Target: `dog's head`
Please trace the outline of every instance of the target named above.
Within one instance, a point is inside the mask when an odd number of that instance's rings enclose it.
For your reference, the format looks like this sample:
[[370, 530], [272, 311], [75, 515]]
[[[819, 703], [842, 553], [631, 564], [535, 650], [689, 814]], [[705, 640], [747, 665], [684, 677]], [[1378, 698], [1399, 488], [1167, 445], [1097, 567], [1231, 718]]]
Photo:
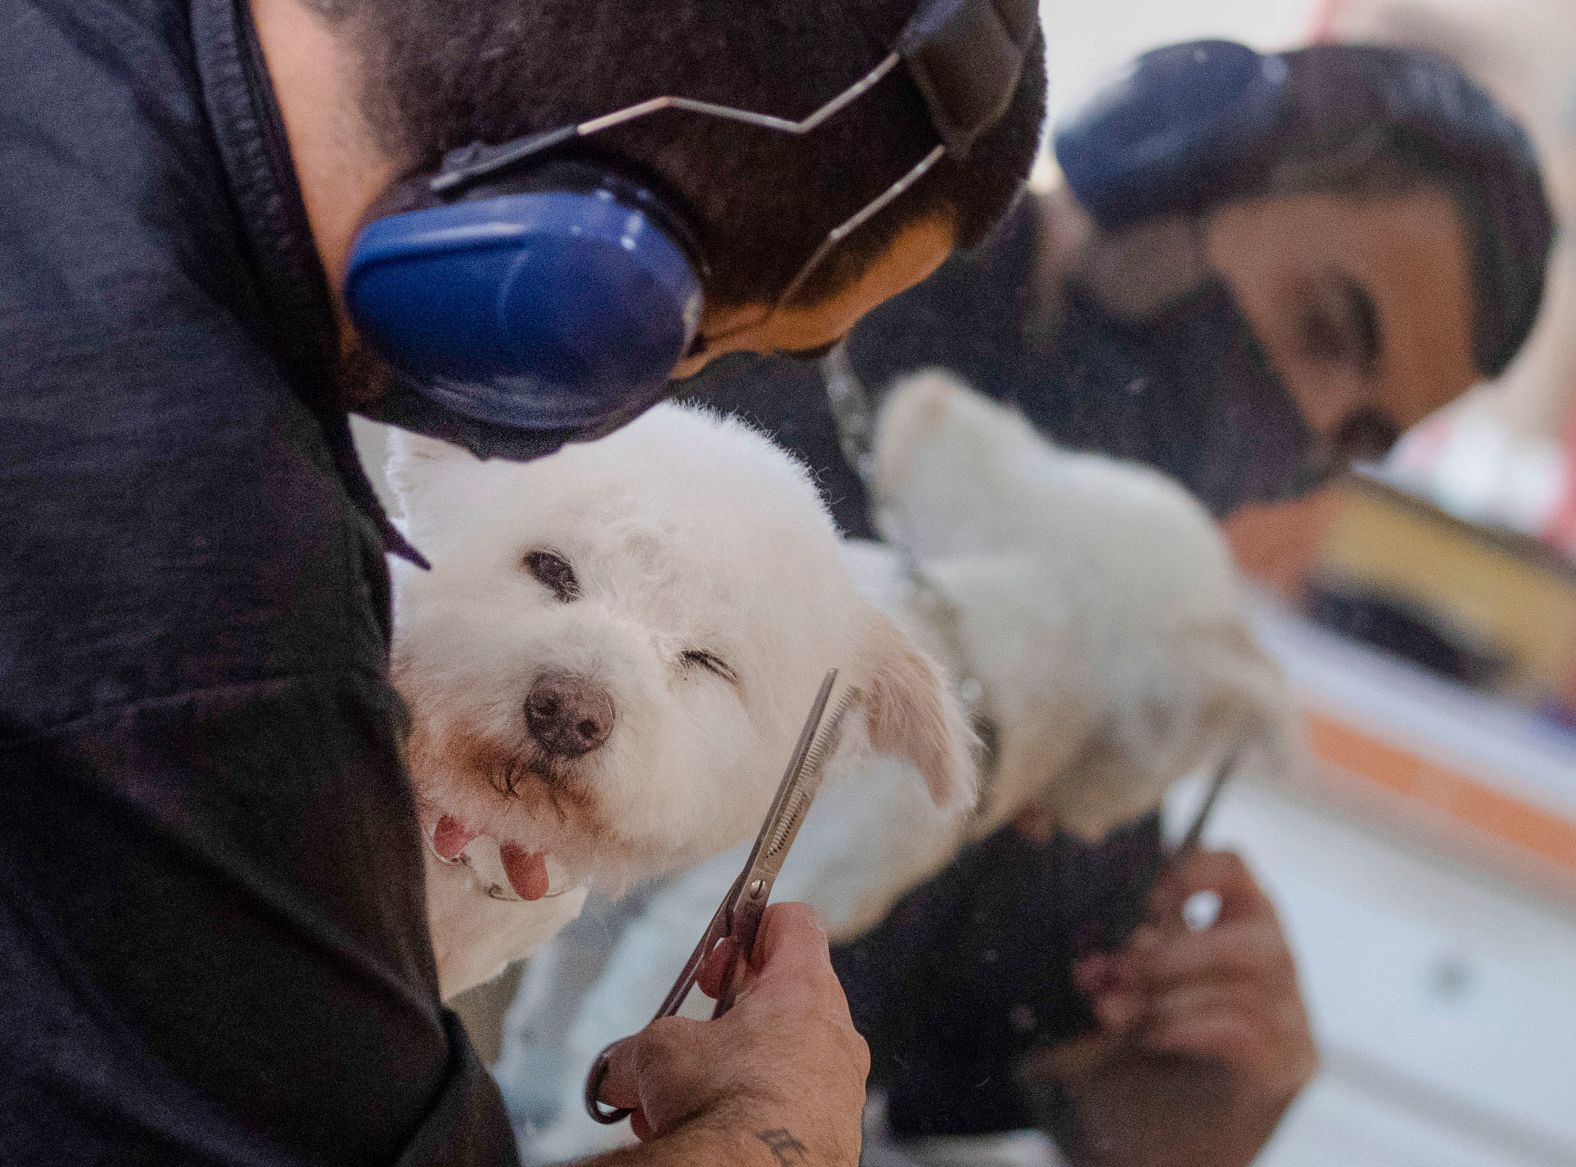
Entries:
[[811, 481], [801, 467], [754, 430], [699, 411], [664, 405], [618, 433], [529, 464], [486, 463], [435, 441], [397, 435], [389, 469], [410, 537], [434, 565], [430, 573], [396, 562], [394, 678], [414, 717], [409, 756], [430, 844], [451, 859], [478, 834], [496, 838], [510, 882], [525, 899], [588, 877], [611, 889], [694, 862], [747, 836], [760, 822], [823, 673], [833, 665], [868, 694], [845, 750], [871, 749], [910, 760], [938, 803], [963, 808], [972, 801], [971, 739], [933, 666], [855, 590], [841, 563], [838, 537]]

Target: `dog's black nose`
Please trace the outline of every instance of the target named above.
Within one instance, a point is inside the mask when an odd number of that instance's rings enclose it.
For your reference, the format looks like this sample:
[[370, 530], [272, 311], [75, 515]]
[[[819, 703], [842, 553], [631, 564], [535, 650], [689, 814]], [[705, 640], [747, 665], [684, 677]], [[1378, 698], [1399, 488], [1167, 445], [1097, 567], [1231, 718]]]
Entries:
[[526, 724], [531, 737], [550, 753], [567, 758], [579, 757], [603, 745], [611, 733], [615, 716], [614, 703], [606, 690], [583, 676], [565, 673], [549, 673], [539, 677], [531, 687], [524, 706]]

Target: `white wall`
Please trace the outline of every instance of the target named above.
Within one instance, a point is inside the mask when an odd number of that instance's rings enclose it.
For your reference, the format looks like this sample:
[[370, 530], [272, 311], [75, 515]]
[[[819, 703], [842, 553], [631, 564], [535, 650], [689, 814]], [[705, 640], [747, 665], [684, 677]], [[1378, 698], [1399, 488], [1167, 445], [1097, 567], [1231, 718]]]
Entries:
[[1100, 77], [1148, 47], [1203, 37], [1220, 36], [1243, 41], [1263, 50], [1288, 47], [1306, 38], [1316, 5], [1310, 0], [1075, 0], [1043, 0], [1042, 11], [1050, 65], [1052, 113], [1097, 83]]

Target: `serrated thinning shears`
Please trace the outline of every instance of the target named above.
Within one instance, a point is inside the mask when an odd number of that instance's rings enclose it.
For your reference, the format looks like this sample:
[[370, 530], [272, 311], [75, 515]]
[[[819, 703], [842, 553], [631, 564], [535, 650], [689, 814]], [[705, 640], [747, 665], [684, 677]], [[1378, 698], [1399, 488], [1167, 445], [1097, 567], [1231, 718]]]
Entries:
[[[823, 767], [837, 744], [848, 709], [862, 696], [858, 688], [847, 688], [829, 717], [827, 712], [838, 671], [832, 668], [823, 681], [773, 801], [746, 862], [654, 1016], [653, 1021], [676, 1015], [694, 987], [704, 962], [724, 940], [731, 942], [731, 950], [712, 1017], [720, 1017], [734, 1004], [774, 883], [819, 787]], [[629, 1109], [604, 1107], [599, 1095], [608, 1071], [610, 1045], [595, 1058], [586, 1081], [584, 1098], [588, 1113], [598, 1122], [609, 1126], [629, 1116]]]

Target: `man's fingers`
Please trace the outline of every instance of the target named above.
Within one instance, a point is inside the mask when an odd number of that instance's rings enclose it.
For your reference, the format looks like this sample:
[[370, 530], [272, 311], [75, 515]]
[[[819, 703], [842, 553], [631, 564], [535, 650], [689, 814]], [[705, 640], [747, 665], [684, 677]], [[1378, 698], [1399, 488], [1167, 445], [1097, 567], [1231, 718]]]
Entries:
[[1164, 932], [1150, 924], [1139, 930], [1125, 949], [1111, 957], [1108, 974], [1115, 982], [1157, 992], [1193, 982], [1220, 981], [1246, 981], [1278, 986], [1294, 986], [1296, 977], [1293, 960], [1278, 930], [1259, 920], [1222, 924], [1202, 932]]
[[[829, 1149], [815, 1161], [853, 1163], [858, 1143], [858, 1116], [869, 1064], [867, 1048], [849, 1020], [846, 1001], [831, 967], [826, 934], [804, 906], [769, 909], [762, 921], [746, 994], [722, 1019], [704, 1022], [681, 1018], [662, 1018], [607, 1051], [608, 1070], [597, 1091], [601, 1104], [631, 1111], [634, 1132], [643, 1139], [665, 1137], [680, 1125], [723, 1108], [757, 1116], [771, 1130], [785, 1117], [795, 1118], [795, 1138]], [[713, 952], [703, 964], [708, 990], [718, 989], [727, 954]]]
[[1149, 902], [1150, 915], [1166, 925], [1180, 920], [1182, 908], [1188, 899], [1199, 892], [1212, 891], [1221, 898], [1220, 920], [1232, 919], [1244, 913], [1267, 911], [1273, 914], [1273, 908], [1242, 858], [1233, 852], [1195, 850], [1177, 857], [1157, 882]]
[[731, 939], [725, 937], [706, 957], [697, 972], [697, 984], [703, 993], [714, 1000], [721, 995], [726, 981], [733, 971], [737, 947]]
[[770, 905], [765, 911], [750, 958], [750, 967], [756, 974], [788, 977], [806, 974], [818, 975], [831, 970], [827, 933], [812, 909], [807, 904], [790, 902]]
[[1145, 1050], [1216, 1064], [1237, 1073], [1261, 1075], [1273, 1060], [1273, 1051], [1255, 1020], [1232, 1012], [1215, 1012], [1175, 1020], [1146, 1030], [1143, 1043]]
[[1151, 1000], [1136, 1039], [1146, 1049], [1220, 1063], [1238, 1072], [1262, 1073], [1275, 1065], [1278, 1051], [1288, 1044], [1289, 1032], [1274, 995], [1252, 986], [1221, 984], [1193, 985]]
[[597, 1091], [597, 1099], [609, 1107], [621, 1109], [636, 1109], [640, 1103], [639, 1088], [641, 1059], [639, 1046], [640, 1038], [638, 1034], [615, 1044], [606, 1051], [607, 1070]]
[[[752, 994], [767, 991], [768, 999], [815, 1010], [842, 1024], [852, 1025], [845, 996], [831, 964], [828, 936], [818, 916], [806, 905], [797, 902], [768, 906], [752, 953], [746, 985]], [[795, 1002], [796, 994], [806, 994], [805, 998]]]
[[613, 1045], [607, 1052], [608, 1070], [598, 1091], [598, 1099], [610, 1107], [639, 1111], [649, 1101], [647, 1094], [655, 1085], [669, 1092], [683, 1094], [687, 1088], [685, 1067], [680, 1055], [700, 1040], [693, 1030], [704, 1023], [684, 1018], [666, 1018], [654, 1022], [642, 1031]]

